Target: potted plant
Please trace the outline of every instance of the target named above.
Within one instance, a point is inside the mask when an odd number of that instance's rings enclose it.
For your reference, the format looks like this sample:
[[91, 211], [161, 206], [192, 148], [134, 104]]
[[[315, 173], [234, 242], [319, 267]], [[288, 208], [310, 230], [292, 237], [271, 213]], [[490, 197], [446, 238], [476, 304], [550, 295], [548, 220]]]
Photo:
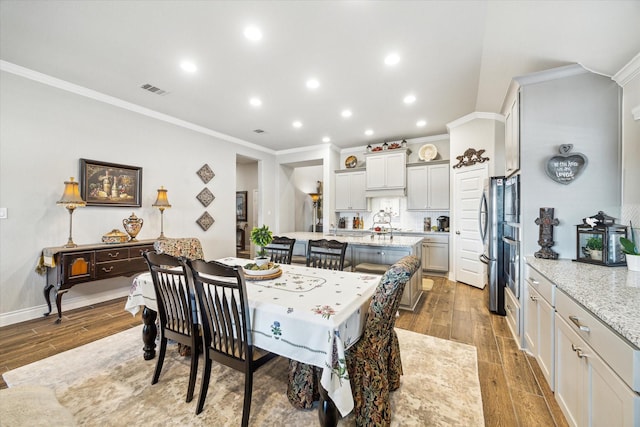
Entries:
[[269, 262], [269, 257], [267, 257], [267, 253], [265, 247], [271, 243], [273, 239], [273, 235], [268, 226], [264, 225], [261, 227], [254, 227], [251, 232], [250, 239], [255, 245], [261, 247], [257, 254], [258, 255], [255, 259], [255, 263], [259, 266], [265, 263]]
[[630, 226], [631, 240], [624, 237], [620, 237], [620, 242], [623, 248], [622, 250], [625, 254], [627, 264], [629, 271], [640, 271], [640, 249], [636, 243], [635, 238], [634, 231], [631, 221]]
[[588, 238], [586, 243], [586, 247], [589, 251], [589, 255], [591, 259], [602, 261], [602, 255], [603, 245], [602, 238], [598, 236]]

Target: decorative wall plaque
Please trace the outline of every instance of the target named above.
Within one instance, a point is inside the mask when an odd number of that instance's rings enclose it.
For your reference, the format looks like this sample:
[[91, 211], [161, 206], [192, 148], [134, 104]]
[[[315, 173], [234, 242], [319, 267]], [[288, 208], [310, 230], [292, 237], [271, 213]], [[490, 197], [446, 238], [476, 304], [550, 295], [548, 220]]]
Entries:
[[205, 211], [196, 221], [204, 231], [207, 231], [210, 227], [215, 221], [207, 211]]
[[480, 150], [476, 150], [472, 148], [468, 148], [462, 156], [457, 156], [456, 158], [459, 162], [452, 168], [460, 168], [464, 166], [471, 166], [477, 163], [483, 163], [486, 161], [490, 160], [490, 158], [482, 156], [486, 150], [482, 149]]
[[548, 160], [545, 170], [546, 174], [554, 181], [561, 184], [567, 185], [574, 181], [583, 171], [587, 167], [588, 160], [586, 156], [580, 153], [569, 153], [573, 148], [573, 144], [562, 144], [559, 148], [559, 153]]
[[196, 197], [203, 205], [205, 207], [209, 206], [209, 205], [215, 198], [215, 197], [208, 188], [205, 187]]
[[205, 164], [196, 172], [205, 184], [209, 182], [215, 175], [215, 174], [208, 165], [209, 164]]
[[554, 218], [554, 208], [540, 208], [540, 217], [535, 220], [535, 224], [539, 225], [539, 238], [538, 243], [542, 248], [533, 255], [537, 258], [548, 259], [558, 259], [559, 254], [552, 250], [551, 248], [555, 243], [553, 239], [553, 226], [559, 225], [559, 220]]

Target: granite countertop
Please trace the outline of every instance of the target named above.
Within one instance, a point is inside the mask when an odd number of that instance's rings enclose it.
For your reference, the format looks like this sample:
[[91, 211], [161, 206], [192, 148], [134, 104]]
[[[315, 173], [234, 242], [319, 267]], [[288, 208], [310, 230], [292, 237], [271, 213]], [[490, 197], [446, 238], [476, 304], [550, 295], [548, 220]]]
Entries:
[[390, 247], [411, 247], [421, 242], [424, 236], [402, 236], [394, 235], [393, 240], [388, 236], [375, 236], [372, 238], [370, 233], [362, 235], [341, 236], [339, 235], [305, 232], [286, 232], [277, 234], [280, 236], [284, 236], [301, 241], [305, 241], [319, 239], [336, 240], [340, 242], [346, 242], [351, 245], [381, 246]]
[[[426, 231], [408, 230], [399, 230], [393, 229], [393, 236], [418, 236], [425, 237], [433, 235], [440, 235], [449, 236], [449, 232]], [[335, 233], [339, 236], [343, 233], [348, 235], [357, 234], [363, 234], [370, 235], [372, 230], [366, 228], [364, 229], [350, 229], [346, 228], [344, 229], [338, 228]], [[332, 231], [326, 236], [333, 235], [333, 231]]]
[[627, 267], [607, 267], [575, 262], [568, 260], [550, 260], [538, 259], [532, 256], [526, 256], [526, 262], [555, 284], [560, 289], [637, 347], [640, 348], [640, 272], [628, 271]]

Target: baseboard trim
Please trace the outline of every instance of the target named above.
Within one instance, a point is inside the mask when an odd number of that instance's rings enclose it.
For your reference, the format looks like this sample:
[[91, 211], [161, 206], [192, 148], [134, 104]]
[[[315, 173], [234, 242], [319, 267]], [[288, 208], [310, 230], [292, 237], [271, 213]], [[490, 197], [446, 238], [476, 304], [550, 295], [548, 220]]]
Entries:
[[[130, 286], [125, 288], [119, 288], [93, 294], [89, 296], [81, 296], [69, 298], [63, 297], [62, 304], [62, 315], [69, 310], [84, 307], [118, 298], [126, 297], [129, 293]], [[48, 309], [46, 304], [36, 306], [22, 309], [0, 314], [0, 327], [6, 326], [30, 320], [41, 318]], [[57, 317], [57, 310], [55, 306], [55, 301], [52, 301], [52, 313], [48, 316], [53, 323]]]

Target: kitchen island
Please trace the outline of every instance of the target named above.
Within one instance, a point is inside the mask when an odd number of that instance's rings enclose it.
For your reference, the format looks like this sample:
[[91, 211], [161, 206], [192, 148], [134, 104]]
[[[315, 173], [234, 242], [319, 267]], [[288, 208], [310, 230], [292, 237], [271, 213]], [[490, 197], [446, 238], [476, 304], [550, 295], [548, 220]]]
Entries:
[[[305, 232], [285, 232], [278, 235], [296, 239], [294, 255], [305, 255], [308, 240], [325, 239], [348, 243], [345, 259], [349, 261], [353, 268], [363, 263], [389, 266], [405, 256], [414, 255], [422, 260], [422, 236], [400, 236], [378, 235], [373, 237], [369, 234], [355, 235], [339, 235]], [[415, 274], [406, 285], [400, 304], [400, 308], [413, 311], [422, 295], [422, 274]]]

